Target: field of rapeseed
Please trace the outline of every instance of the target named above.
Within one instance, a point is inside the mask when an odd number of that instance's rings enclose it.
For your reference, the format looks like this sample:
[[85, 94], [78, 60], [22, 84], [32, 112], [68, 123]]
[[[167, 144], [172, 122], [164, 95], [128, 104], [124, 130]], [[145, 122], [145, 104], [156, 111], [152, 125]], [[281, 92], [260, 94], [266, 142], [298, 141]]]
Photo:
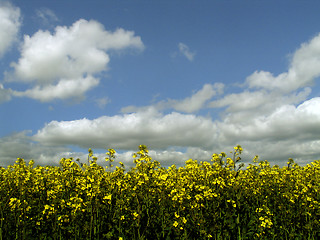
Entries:
[[149, 156], [146, 146], [141, 145], [138, 152], [133, 155], [136, 167], [126, 170], [122, 163], [114, 169], [112, 165], [116, 152], [112, 149], [108, 150], [106, 158], [108, 165], [105, 169], [97, 164], [97, 159], [89, 148], [88, 164], [84, 164], [77, 160], [62, 158], [59, 166], [35, 167], [32, 160], [28, 163], [19, 158], [14, 165], [0, 169], [0, 239], [137, 239], [320, 239], [320, 159], [303, 167], [296, 165], [291, 158], [286, 166], [281, 168], [277, 166], [271, 167], [267, 161], [258, 162], [258, 157], [253, 158], [253, 163], [244, 168], [240, 163], [241, 146], [237, 146], [229, 158], [225, 153], [213, 154], [211, 161], [203, 162], [189, 159], [183, 167], [178, 168], [174, 165], [168, 168], [164, 168]]

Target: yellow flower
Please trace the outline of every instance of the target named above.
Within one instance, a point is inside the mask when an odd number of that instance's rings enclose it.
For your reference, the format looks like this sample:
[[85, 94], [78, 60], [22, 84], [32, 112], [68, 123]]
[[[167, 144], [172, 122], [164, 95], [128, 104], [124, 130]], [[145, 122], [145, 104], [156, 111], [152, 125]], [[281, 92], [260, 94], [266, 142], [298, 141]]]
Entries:
[[183, 219], [184, 220], [182, 220], [184, 224], [188, 221], [187, 220], [184, 216]]
[[112, 196], [112, 194], [108, 194], [110, 195], [107, 195], [102, 199], [107, 200], [111, 200]]
[[133, 213], [134, 219], [138, 218], [139, 214], [135, 212]]

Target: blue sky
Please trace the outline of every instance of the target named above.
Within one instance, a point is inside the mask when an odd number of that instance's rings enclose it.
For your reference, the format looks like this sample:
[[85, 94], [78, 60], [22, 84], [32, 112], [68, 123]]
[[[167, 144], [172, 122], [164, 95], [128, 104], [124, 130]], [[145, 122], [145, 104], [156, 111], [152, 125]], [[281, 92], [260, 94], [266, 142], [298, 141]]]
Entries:
[[0, 165], [12, 164], [17, 157], [34, 160], [39, 164], [57, 164], [61, 157], [79, 157], [86, 160], [87, 148], [93, 148], [102, 163], [106, 149], [113, 148], [118, 152], [117, 160], [132, 165], [132, 154], [140, 144], [148, 145], [153, 157], [164, 165], [181, 164], [187, 159], [209, 160], [212, 154], [231, 151], [235, 145], [240, 144], [245, 150], [243, 160], [249, 163], [256, 154], [262, 159], [283, 166], [290, 157], [303, 166], [320, 157], [320, 89], [319, 85], [320, 67], [320, 1], [284, 1], [217, 1], [51, 1], [47, 0], [13, 1], [0, 1]]

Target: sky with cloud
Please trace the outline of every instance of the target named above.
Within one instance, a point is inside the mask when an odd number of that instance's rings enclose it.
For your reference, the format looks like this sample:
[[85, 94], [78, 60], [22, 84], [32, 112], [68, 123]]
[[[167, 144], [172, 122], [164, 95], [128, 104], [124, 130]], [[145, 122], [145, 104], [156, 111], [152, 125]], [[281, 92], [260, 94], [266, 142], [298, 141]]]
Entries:
[[0, 1], [0, 166], [12, 165], [18, 156], [42, 165], [56, 165], [61, 157], [87, 158], [88, 148], [92, 148], [102, 163], [107, 149], [112, 147], [118, 152], [116, 160], [132, 166], [132, 153], [138, 150], [140, 143], [148, 146], [151, 156], [165, 166], [173, 164], [182, 165], [187, 159], [210, 160], [212, 153], [229, 152], [239, 143], [244, 149], [243, 161], [248, 164], [255, 155], [284, 167], [289, 157], [303, 165], [320, 158], [320, 14], [320, 2], [292, 0], [276, 1], [271, 0], [253, 1], [151, 1], [142, 0], [132, 1], [35, 1]]

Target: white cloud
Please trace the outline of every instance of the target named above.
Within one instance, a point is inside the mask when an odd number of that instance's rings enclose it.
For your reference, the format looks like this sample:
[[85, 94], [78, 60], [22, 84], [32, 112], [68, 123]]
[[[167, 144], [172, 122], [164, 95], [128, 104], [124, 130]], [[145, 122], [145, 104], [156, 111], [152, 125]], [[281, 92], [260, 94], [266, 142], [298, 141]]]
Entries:
[[231, 114], [224, 119], [224, 121], [219, 123], [219, 128], [221, 131], [220, 139], [227, 142], [230, 137], [244, 141], [280, 141], [292, 138], [296, 139], [297, 141], [306, 140], [313, 140], [317, 139], [320, 133], [320, 111], [316, 110], [320, 108], [320, 98], [314, 98], [304, 102], [296, 107], [293, 105], [282, 105], [275, 109], [271, 115], [262, 115], [249, 119], [246, 121], [239, 121], [237, 122], [232, 119], [233, 115]]
[[206, 107], [207, 102], [215, 96], [223, 94], [224, 84], [220, 83], [216, 83], [214, 84], [205, 84], [201, 89], [197, 91], [191, 96], [181, 100], [171, 99], [164, 100], [154, 104], [151, 106], [135, 107], [137, 106], [128, 106], [121, 109], [122, 112], [126, 113], [131, 112], [135, 112], [146, 111], [150, 108], [152, 109], [156, 109], [160, 111], [166, 109], [173, 109], [180, 112], [191, 113], [196, 112], [205, 107]]
[[299, 88], [312, 85], [313, 81], [320, 76], [320, 33], [309, 42], [301, 45], [301, 46], [293, 55], [290, 66], [288, 72], [282, 73], [277, 76], [273, 76], [273, 74], [269, 72], [263, 71], [257, 71], [248, 77], [246, 82], [250, 88], [261, 88], [273, 91], [277, 90], [286, 93], [297, 90]]
[[169, 101], [169, 102], [175, 110], [189, 113], [198, 111], [199, 110], [204, 106], [204, 104], [214, 96], [218, 94], [222, 94], [224, 85], [221, 83], [216, 83], [213, 85], [209, 84], [205, 84], [202, 89], [197, 92], [193, 95], [192, 96], [180, 101], [174, 100]]
[[70, 155], [70, 149], [63, 147], [44, 146], [39, 143], [34, 143], [29, 135], [32, 132], [28, 131], [25, 131], [16, 133], [0, 138], [0, 149], [1, 161], [0, 166], [5, 166], [14, 164], [18, 157], [26, 160], [27, 161], [34, 159], [36, 164], [49, 165], [57, 165], [62, 157], [65, 157], [66, 155]]
[[[120, 160], [132, 164], [132, 152], [141, 144], [145, 144], [151, 149], [150, 153], [156, 159], [167, 165], [182, 163], [190, 157], [201, 160], [209, 160], [212, 153], [232, 150], [236, 144], [240, 144], [245, 148], [244, 160], [248, 162], [257, 153], [262, 161], [266, 159], [282, 166], [290, 156], [302, 164], [319, 158], [320, 112], [320, 97], [308, 99], [311, 92], [311, 86], [319, 75], [319, 56], [318, 47], [320, 39], [318, 35], [308, 43], [303, 44], [293, 55], [288, 71], [277, 76], [265, 71], [255, 72], [247, 78], [242, 92], [228, 94], [218, 99], [226, 86], [220, 83], [205, 85], [189, 97], [181, 100], [170, 99], [140, 108], [133, 106], [122, 109], [124, 113], [130, 111], [134, 113], [100, 117], [95, 119], [82, 119], [71, 121], [53, 121], [47, 124], [32, 137], [17, 136], [3, 139], [1, 149], [12, 149], [16, 145], [28, 153], [30, 148], [37, 149], [28, 155], [40, 154], [40, 150], [62, 148], [61, 153], [69, 153], [63, 146], [73, 145], [84, 148], [111, 148], [129, 150], [118, 155]], [[37, 96], [38, 100], [47, 101], [56, 98], [62, 98], [70, 94], [74, 99], [77, 95], [65, 89], [75, 89], [80, 96], [100, 82], [94, 74], [106, 69], [109, 61], [108, 49], [121, 49], [131, 43], [129, 39], [126, 44], [110, 41], [108, 47], [95, 40], [83, 40], [81, 47], [89, 45], [94, 48], [100, 57], [95, 65], [84, 65], [85, 70], [81, 70], [82, 53], [78, 56], [71, 50], [67, 56], [61, 46], [80, 29], [80, 22], [78, 27], [58, 27], [54, 35], [48, 32], [39, 32], [24, 43], [39, 46], [53, 37], [52, 47], [58, 51], [46, 53], [48, 63], [43, 66], [45, 70], [39, 69], [28, 72], [33, 64], [42, 62], [36, 58], [45, 53], [27, 54], [27, 50], [40, 48], [25, 47], [25, 51], [15, 69], [17, 75], [21, 74], [22, 81], [36, 83], [35, 87], [23, 93], [13, 92], [30, 97]], [[214, 119], [189, 114], [208, 107], [222, 110], [221, 118]], [[41, 156], [44, 162], [56, 154], [50, 151]], [[63, 32], [68, 36], [59, 45], [57, 36]], [[144, 47], [140, 40], [132, 46], [139, 49]], [[44, 41], [39, 37], [40, 45], [35, 44], [37, 34], [48, 40]], [[120, 30], [118, 36], [129, 36], [128, 32]], [[108, 100], [103, 98], [97, 102], [104, 106]], [[56, 71], [45, 68], [49, 64], [53, 65]], [[169, 109], [180, 112], [161, 113]], [[31, 144], [32, 140], [38, 142], [37, 148]], [[117, 38], [115, 33], [109, 33], [112, 39]], [[62, 67], [57, 59], [65, 61]], [[100, 25], [94, 22], [94, 26], [99, 29]], [[131, 40], [136, 37], [131, 33]], [[91, 22], [84, 21], [85, 26]], [[172, 146], [180, 147], [175, 150]], [[90, 29], [95, 33], [100, 32]], [[215, 96], [217, 100], [211, 100]]]
[[203, 117], [198, 117], [194, 115], [186, 115], [174, 112], [166, 115], [163, 115], [156, 111], [149, 109], [149, 111], [136, 113], [112, 116], [113, 117], [105, 116], [92, 120], [84, 119], [72, 121], [60, 121], [62, 122], [53, 121], [48, 124], [34, 136], [34, 140], [49, 144], [66, 144], [75, 145], [86, 148], [90, 147], [101, 148], [108, 146], [119, 149], [134, 149], [141, 144], [145, 144], [153, 149], [165, 149], [170, 146], [183, 146], [208, 147], [212, 143], [212, 139], [215, 134], [215, 126], [211, 120]]
[[[320, 121], [320, 97], [308, 99], [312, 91], [310, 87], [319, 76], [320, 70], [318, 46], [320, 42], [320, 38], [317, 36], [308, 43], [303, 44], [293, 55], [288, 72], [283, 73], [275, 77], [269, 72], [257, 72], [248, 77], [246, 81], [247, 87], [241, 92], [228, 94], [206, 104], [212, 97], [218, 95], [213, 93], [216, 88], [212, 85], [206, 85], [190, 97], [180, 101], [171, 99], [157, 103], [152, 106], [137, 108], [131, 106], [131, 110], [142, 111], [153, 108], [162, 110], [171, 108], [181, 112], [195, 111], [209, 107], [223, 110], [220, 119], [212, 120], [208, 131], [211, 135], [209, 146], [204, 147], [192, 145], [186, 146], [187, 152], [182, 156], [192, 156], [193, 158], [208, 159], [208, 152], [213, 152], [227, 151], [240, 143], [245, 149], [245, 160], [250, 162], [255, 154], [261, 155], [261, 160], [268, 159], [274, 164], [285, 165], [288, 158], [292, 157], [302, 164], [317, 159], [320, 153], [319, 149]], [[192, 155], [192, 150], [198, 154]], [[172, 132], [173, 137], [176, 132]], [[223, 88], [221, 84], [221, 93]]]
[[285, 104], [298, 104], [306, 99], [311, 92], [311, 88], [306, 87], [300, 91], [291, 93], [287, 95], [282, 94], [276, 91], [272, 92], [264, 90], [254, 91], [245, 90], [239, 93], [234, 93], [227, 95], [220, 99], [213, 101], [208, 104], [210, 107], [215, 108], [227, 107], [223, 115], [232, 114], [234, 121], [243, 121], [250, 120], [255, 117], [269, 115], [278, 107]]
[[309, 42], [302, 45], [293, 55], [288, 72], [282, 73], [275, 77], [269, 72], [264, 71], [256, 72], [248, 77], [246, 81], [248, 88], [242, 92], [229, 94], [220, 99], [210, 102], [209, 106], [215, 108], [225, 108], [221, 120], [216, 121], [219, 132], [219, 140], [222, 145], [227, 146], [231, 146], [240, 143], [250, 152], [254, 152], [262, 156], [262, 160], [266, 159], [278, 164], [283, 165], [289, 157], [293, 157], [302, 163], [314, 160], [320, 153], [315, 146], [319, 145], [320, 125], [320, 98], [315, 98], [307, 99], [311, 92], [310, 87], [319, 76], [320, 72], [320, 63], [319, 59], [320, 53], [320, 34]]
[[[102, 24], [96, 21], [88, 21], [81, 19], [69, 27], [63, 26], [58, 26], [53, 34], [48, 31], [44, 31], [40, 30], [32, 36], [25, 35], [20, 58], [17, 63], [10, 64], [14, 69], [14, 77], [11, 81], [30, 83], [35, 85], [33, 88], [21, 93], [15, 92], [15, 96], [29, 96], [44, 101], [49, 101], [55, 98], [71, 98], [75, 95], [80, 96], [90, 89], [96, 86], [99, 81], [94, 75], [106, 70], [109, 62], [110, 58], [107, 52], [111, 50], [121, 50], [127, 48], [133, 48], [141, 50], [145, 47], [139, 37], [134, 35], [134, 32], [121, 29], [111, 32], [105, 30]], [[74, 94], [64, 95], [61, 88], [66, 85], [69, 87], [68, 91]], [[39, 95], [34, 97], [33, 92]]]
[[[117, 161], [122, 161], [128, 166], [132, 166], [132, 152], [137, 151], [139, 144], [146, 144], [149, 148], [151, 157], [161, 162], [164, 167], [174, 164], [181, 165], [189, 158], [209, 161], [212, 154], [232, 150], [236, 144], [241, 144], [245, 150], [243, 158], [244, 162], [250, 162], [255, 154], [259, 154], [261, 160], [267, 159], [274, 164], [284, 165], [288, 158], [292, 157], [301, 164], [316, 159], [319, 154], [319, 131], [320, 115], [318, 110], [320, 106], [320, 98], [313, 98], [296, 106], [288, 104], [279, 106], [272, 114], [265, 116], [261, 115], [245, 121], [235, 121], [231, 114], [219, 121], [188, 114], [183, 114], [175, 112], [165, 115], [150, 108], [145, 112], [102, 117], [91, 120], [83, 119], [72, 121], [53, 121], [47, 124], [32, 137], [28, 137], [24, 134], [2, 139], [1, 152], [7, 151], [6, 159], [12, 158], [18, 155], [28, 159], [34, 158], [41, 164], [47, 164], [51, 161], [57, 162], [63, 156], [81, 157], [84, 162], [87, 154], [69, 152], [64, 146], [74, 145], [86, 149], [90, 147], [102, 149], [113, 148], [117, 150], [129, 150], [118, 155]], [[173, 146], [183, 147], [183, 151], [171, 147]], [[102, 155], [100, 163], [104, 164]], [[17, 153], [16, 148], [22, 150]], [[37, 141], [37, 144], [31, 141]]]
[[91, 76], [85, 78], [75, 79], [61, 79], [57, 84], [53, 85], [37, 86], [31, 89], [29, 89], [23, 92], [13, 91], [12, 95], [19, 97], [23, 97], [23, 96], [39, 100], [42, 102], [47, 102], [51, 101], [55, 99], [66, 99], [70, 98], [77, 99], [81, 100], [84, 96], [85, 92], [86, 92], [99, 84], [99, 80]]
[[4, 56], [3, 55], [16, 40], [17, 42], [17, 36], [20, 28], [21, 22], [20, 13], [20, 9], [15, 7], [9, 3], [5, 2], [0, 2], [0, 57]]
[[189, 48], [186, 44], [182, 43], [179, 43], [178, 46], [180, 53], [186, 57], [189, 61], [193, 61], [195, 54], [195, 52], [191, 52]]

